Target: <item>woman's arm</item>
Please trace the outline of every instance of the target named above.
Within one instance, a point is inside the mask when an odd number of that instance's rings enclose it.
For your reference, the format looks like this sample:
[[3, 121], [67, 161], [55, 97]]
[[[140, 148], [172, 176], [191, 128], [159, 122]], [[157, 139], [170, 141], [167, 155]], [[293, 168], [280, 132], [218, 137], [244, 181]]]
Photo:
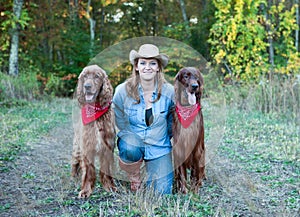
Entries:
[[125, 97], [127, 97], [125, 86], [123, 83], [116, 88], [115, 93], [113, 97], [113, 106], [115, 117], [115, 122], [117, 127], [120, 131], [122, 130], [129, 129], [129, 123], [128, 118], [124, 110], [124, 105]]

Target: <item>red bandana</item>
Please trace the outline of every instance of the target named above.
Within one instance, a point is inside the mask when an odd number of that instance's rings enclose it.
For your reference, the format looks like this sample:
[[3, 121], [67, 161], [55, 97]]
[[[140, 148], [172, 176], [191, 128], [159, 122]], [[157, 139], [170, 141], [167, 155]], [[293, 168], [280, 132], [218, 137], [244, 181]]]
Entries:
[[195, 105], [187, 107], [181, 106], [180, 103], [177, 103], [176, 106], [176, 112], [178, 116], [178, 118], [180, 122], [184, 128], [188, 128], [195, 118], [197, 116], [198, 112], [201, 108], [201, 107], [200, 103], [196, 103]]
[[81, 112], [83, 124], [86, 125], [96, 120], [100, 117], [106, 112], [107, 112], [110, 107], [111, 103], [109, 103], [109, 105], [105, 107], [100, 107], [102, 106], [98, 103], [93, 104], [95, 105], [87, 104], [83, 107], [82, 106]]

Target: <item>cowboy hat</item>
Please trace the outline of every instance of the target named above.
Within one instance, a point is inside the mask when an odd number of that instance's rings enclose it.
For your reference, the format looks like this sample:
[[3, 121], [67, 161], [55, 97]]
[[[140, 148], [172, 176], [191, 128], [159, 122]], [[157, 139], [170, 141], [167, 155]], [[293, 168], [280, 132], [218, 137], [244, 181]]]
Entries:
[[138, 52], [134, 50], [131, 50], [129, 55], [129, 59], [132, 65], [134, 65], [134, 63], [135, 59], [140, 58], [154, 58], [160, 60], [160, 63], [161, 61], [163, 67], [164, 67], [168, 64], [169, 58], [167, 55], [161, 53], [160, 55], [158, 47], [152, 44], [144, 44], [142, 45], [141, 45]]

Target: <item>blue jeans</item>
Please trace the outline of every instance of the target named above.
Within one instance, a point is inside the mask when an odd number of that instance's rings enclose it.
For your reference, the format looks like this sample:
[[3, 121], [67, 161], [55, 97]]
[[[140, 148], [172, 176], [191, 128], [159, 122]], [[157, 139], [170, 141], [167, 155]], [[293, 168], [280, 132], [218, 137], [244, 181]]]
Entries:
[[[152, 160], [145, 160], [145, 163], [147, 175], [147, 187], [153, 187], [154, 191], [163, 194], [171, 194], [172, 192], [173, 180], [174, 176], [172, 162], [172, 154], [171, 153]], [[119, 138], [118, 141], [119, 157], [120, 155], [121, 160], [127, 163], [137, 162], [142, 158], [144, 158], [144, 147], [141, 146], [131, 145], [127, 143], [123, 140]]]

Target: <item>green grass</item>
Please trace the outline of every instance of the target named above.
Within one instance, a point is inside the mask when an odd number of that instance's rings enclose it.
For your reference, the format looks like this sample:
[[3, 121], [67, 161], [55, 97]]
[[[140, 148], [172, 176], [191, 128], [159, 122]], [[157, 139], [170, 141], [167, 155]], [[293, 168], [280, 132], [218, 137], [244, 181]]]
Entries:
[[39, 101], [29, 102], [23, 101], [22, 103], [6, 106], [2, 106], [0, 112], [1, 125], [0, 126], [0, 171], [2, 172], [8, 170], [6, 162], [13, 161], [21, 150], [26, 150], [28, 143], [37, 139], [48, 132], [52, 128], [56, 126], [70, 121], [71, 115], [71, 100], [61, 99], [57, 99], [49, 101]]
[[[198, 195], [192, 194], [183, 195], [177, 194], [161, 197], [157, 197], [147, 193], [130, 194], [124, 191], [119, 193], [98, 193], [96, 191], [88, 201], [68, 200], [65, 205], [79, 206], [81, 210], [80, 216], [123, 216], [127, 217], [140, 216], [235, 216], [241, 216], [257, 212], [261, 215], [272, 216], [281, 212], [287, 216], [291, 216], [299, 210], [299, 192], [297, 189], [300, 183], [300, 174], [299, 153], [296, 151], [300, 150], [299, 137], [299, 126], [295, 123], [274, 115], [267, 115], [254, 111], [241, 111], [231, 108], [228, 114], [225, 126], [226, 130], [221, 143], [218, 149], [217, 155], [224, 156], [233, 162], [238, 165], [238, 174], [243, 174], [247, 175], [251, 179], [236, 180], [236, 186], [230, 187], [226, 185], [221, 185], [216, 181], [206, 182]], [[259, 210], [251, 200], [254, 194], [265, 204], [261, 205], [265, 210]], [[237, 191], [237, 201], [231, 201], [235, 198], [229, 195], [231, 191]], [[238, 190], [243, 190], [243, 185], [249, 188], [250, 192], [243, 192]], [[95, 188], [101, 189], [100, 184]], [[232, 173], [231, 176], [237, 175], [236, 173]], [[232, 203], [239, 204], [235, 207]], [[283, 212], [278, 210], [283, 208]]]
[[296, 190], [300, 185], [300, 125], [295, 121], [280, 117], [278, 114], [265, 114], [255, 111], [248, 112], [231, 109], [229, 113], [226, 125], [226, 131], [223, 140], [223, 144], [219, 147], [220, 154], [226, 156], [238, 165], [240, 170], [245, 171], [255, 180], [260, 184], [254, 183], [258, 186], [257, 191], [263, 189], [273, 196], [265, 199], [270, 201], [270, 206], [278, 207], [282, 206], [295, 212], [300, 209], [300, 192]]
[[[80, 183], [70, 179], [70, 165], [60, 165], [61, 171], [56, 175], [69, 182], [70, 187], [65, 187], [59, 198], [51, 195], [40, 199], [37, 213], [46, 215], [55, 212], [59, 216], [120, 216], [124, 217], [171, 216], [244, 216], [257, 212], [261, 215], [272, 216], [278, 212], [288, 214], [282, 216], [293, 216], [300, 208], [299, 190], [300, 178], [300, 169], [299, 152], [300, 148], [299, 133], [299, 125], [295, 122], [273, 114], [266, 115], [256, 111], [248, 111], [229, 108], [224, 126], [225, 132], [216, 151], [216, 158], [228, 159], [233, 165], [223, 165], [224, 169], [229, 168], [227, 176], [220, 176], [224, 183], [219, 180], [217, 174], [212, 174], [208, 166], [208, 179], [200, 190], [199, 194], [189, 194], [185, 195], [177, 194], [166, 196], [158, 197], [150, 192], [143, 192], [132, 194], [121, 188], [118, 193], [108, 193], [104, 191], [98, 180], [91, 198], [84, 200], [77, 199]], [[72, 107], [71, 99], [56, 99], [50, 102], [44, 101], [26, 103], [8, 108], [2, 106], [0, 114], [1, 119], [0, 134], [0, 166], [2, 173], [10, 169], [5, 165], [8, 161], [13, 162], [20, 152], [27, 149], [27, 144], [38, 139], [43, 135], [48, 133], [51, 128], [70, 122]], [[30, 170], [23, 173], [21, 178], [26, 181], [34, 180], [38, 174]], [[230, 177], [236, 175], [245, 176], [243, 180], [238, 180], [231, 186], [226, 179], [235, 180]], [[252, 198], [257, 198], [264, 210], [257, 210]], [[9, 210], [12, 206], [8, 203], [0, 207], [0, 211]], [[207, 119], [207, 126], [213, 126], [212, 122]], [[234, 192], [237, 192], [237, 201], [234, 201], [235, 197]], [[244, 185], [248, 191], [242, 192]], [[205, 118], [214, 118], [211, 114]], [[230, 172], [236, 166], [236, 171]], [[29, 216], [35, 216], [32, 212]]]
[[[239, 111], [235, 109], [231, 109], [227, 121], [224, 142], [228, 144], [234, 144], [234, 148], [238, 149], [230, 153], [233, 147], [231, 146], [225, 146], [224, 149], [228, 148], [228, 153], [236, 158], [244, 162], [264, 160], [265, 161], [295, 161], [299, 160], [300, 148], [300, 127], [298, 123], [285, 119], [277, 115], [267, 114], [262, 114], [261, 112], [253, 111], [249, 112], [245, 111]], [[243, 154], [239, 154], [239, 150], [243, 152]]]

